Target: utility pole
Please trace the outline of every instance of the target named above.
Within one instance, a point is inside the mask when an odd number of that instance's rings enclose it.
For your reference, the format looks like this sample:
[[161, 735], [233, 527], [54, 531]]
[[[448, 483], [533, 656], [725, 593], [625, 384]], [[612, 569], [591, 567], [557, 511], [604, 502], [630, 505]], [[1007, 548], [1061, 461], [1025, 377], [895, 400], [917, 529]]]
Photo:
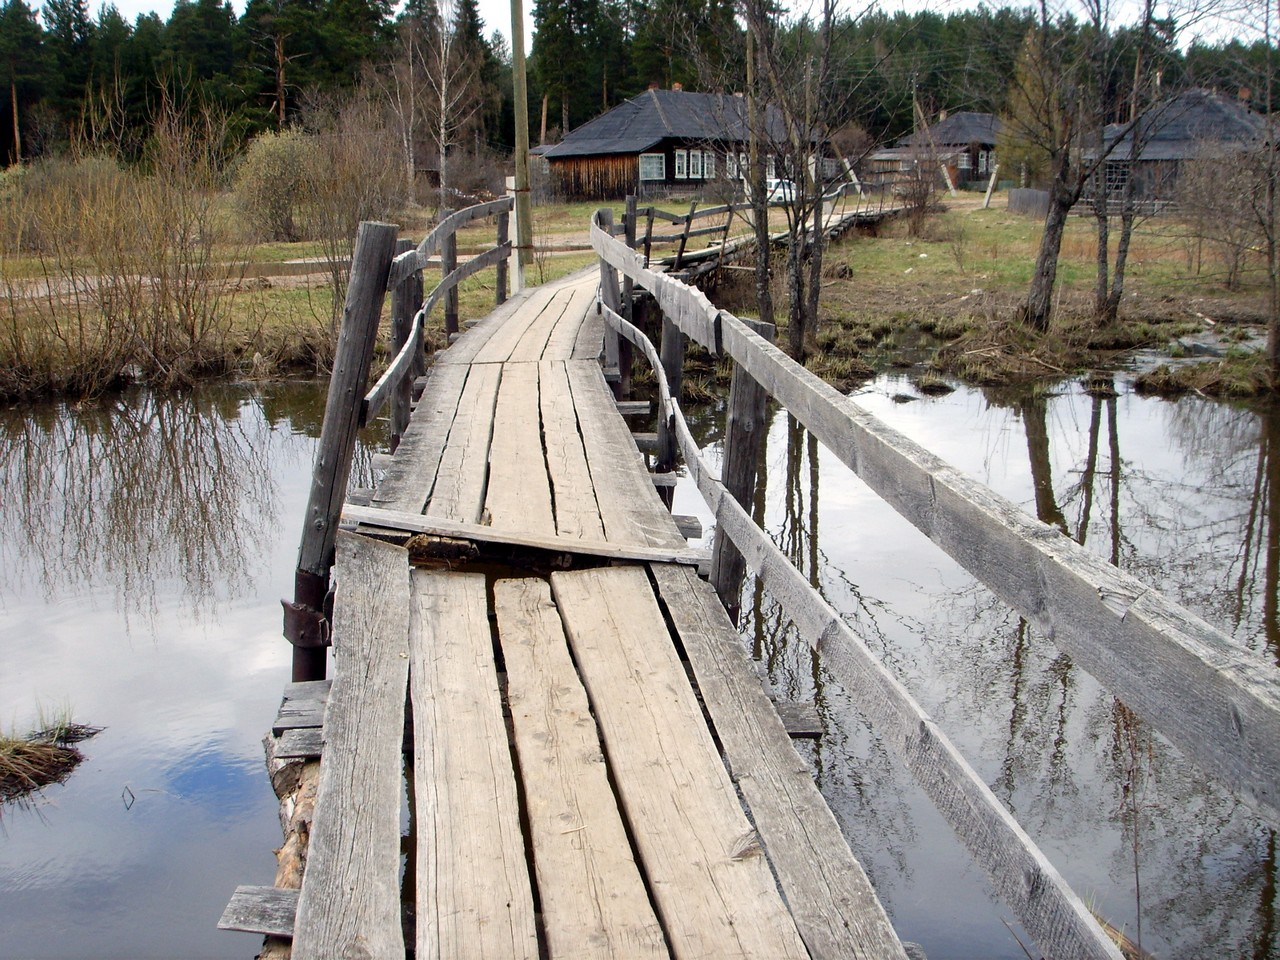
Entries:
[[522, 0], [511, 0], [512, 30], [512, 53], [515, 125], [515, 191], [517, 288], [524, 289], [525, 268], [531, 265], [533, 248], [530, 191], [528, 111]]

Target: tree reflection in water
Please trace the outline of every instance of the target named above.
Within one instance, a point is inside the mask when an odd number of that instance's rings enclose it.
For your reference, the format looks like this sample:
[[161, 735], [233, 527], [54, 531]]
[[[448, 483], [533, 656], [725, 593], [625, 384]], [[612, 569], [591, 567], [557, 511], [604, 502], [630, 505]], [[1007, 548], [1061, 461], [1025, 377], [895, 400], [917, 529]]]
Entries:
[[[778, 545], [937, 719], [1078, 891], [1107, 918], [1161, 959], [1212, 956], [1280, 957], [1275, 921], [1276, 867], [1274, 831], [1188, 764], [1161, 737], [885, 506], [791, 419], [781, 413], [770, 431], [753, 512]], [[1074, 383], [1037, 396], [982, 395], [970, 390], [901, 406], [888, 401], [905, 383], [874, 385], [862, 399], [876, 414], [1074, 539], [1230, 632], [1240, 643], [1280, 662], [1277, 591], [1280, 580], [1280, 420], [1274, 412], [1252, 412], [1191, 398], [1175, 404], [1133, 396], [1087, 395]], [[904, 773], [776, 606], [749, 581], [742, 626], [780, 699], [814, 699], [827, 732], [809, 754], [825, 793], [905, 936], [920, 940], [930, 956], [1023, 956], [1002, 925], [999, 905], [970, 909], [984, 884]]]

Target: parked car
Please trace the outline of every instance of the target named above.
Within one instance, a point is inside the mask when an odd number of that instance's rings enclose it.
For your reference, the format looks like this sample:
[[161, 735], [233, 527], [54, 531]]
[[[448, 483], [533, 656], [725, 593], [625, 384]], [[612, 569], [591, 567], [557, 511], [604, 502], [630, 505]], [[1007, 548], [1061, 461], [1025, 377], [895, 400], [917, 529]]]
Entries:
[[797, 195], [796, 185], [793, 181], [782, 179], [768, 179], [766, 183], [766, 200], [771, 203], [780, 202], [793, 202]]

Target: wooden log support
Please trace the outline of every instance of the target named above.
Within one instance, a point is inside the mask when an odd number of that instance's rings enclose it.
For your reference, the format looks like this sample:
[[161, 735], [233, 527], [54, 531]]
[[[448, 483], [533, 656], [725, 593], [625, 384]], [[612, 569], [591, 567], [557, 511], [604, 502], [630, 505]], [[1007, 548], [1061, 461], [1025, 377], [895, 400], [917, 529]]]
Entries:
[[[750, 505], [755, 485], [757, 464], [767, 428], [767, 392], [735, 362], [732, 373], [727, 416], [721, 479], [729, 493], [746, 509]], [[717, 529], [712, 552], [711, 582], [734, 623], [740, 616], [740, 594], [746, 567], [740, 552], [722, 530]], [[771, 343], [777, 330], [772, 324], [744, 320], [759, 335]]]
[[[414, 317], [422, 306], [423, 288], [421, 272], [415, 272], [398, 284], [392, 291], [392, 355], [398, 354], [408, 342], [414, 327]], [[411, 367], [409, 375], [401, 377], [393, 393], [391, 424], [391, 451], [396, 449], [408, 423], [411, 411], [413, 380], [424, 372], [425, 366], [420, 343], [415, 351], [415, 362]], [[398, 241], [396, 251], [398, 255], [413, 249], [412, 241], [405, 238]]]
[[[678, 403], [681, 396], [685, 353], [685, 336], [674, 322], [664, 316], [662, 323], [660, 354], [661, 365], [671, 397]], [[674, 430], [669, 414], [661, 409], [658, 421], [658, 452], [655, 468], [659, 473], [668, 473], [675, 469], [677, 448]]]
[[334, 367], [330, 382], [299, 553], [293, 604], [285, 602], [285, 635], [293, 645], [293, 680], [323, 679], [326, 667], [327, 625], [323, 625], [322, 614], [338, 526], [358, 430], [364, 387], [367, 383], [389, 271], [393, 258], [398, 227], [388, 223], [364, 222], [359, 225]]
[[[457, 267], [457, 248], [456, 231], [452, 230], [443, 237], [441, 252], [441, 269], [442, 279], [448, 277]], [[451, 336], [459, 332], [458, 317], [458, 298], [456, 286], [450, 288], [445, 297], [445, 309], [444, 318], [446, 336]], [[453, 211], [441, 211], [446, 216]]]
[[[621, 314], [621, 295], [618, 284], [617, 274], [612, 265], [602, 258], [600, 264], [600, 294], [603, 304], [617, 313]], [[604, 334], [604, 353], [606, 379], [619, 377], [620, 359], [620, 344], [617, 332], [606, 326]], [[613, 211], [609, 208], [602, 208], [597, 211], [596, 221], [600, 229], [611, 235], [613, 228]], [[610, 383], [616, 399], [624, 398], [617, 379]]]
[[[508, 296], [508, 280], [509, 256], [499, 260], [496, 266], [496, 286], [495, 301], [497, 305], [504, 304]], [[510, 214], [505, 211], [497, 215], [497, 223], [496, 242], [498, 247], [505, 247], [509, 242], [509, 230]]]
[[689, 211], [679, 243], [672, 272], [679, 272], [681, 268], [684, 254], [688, 241], [691, 227], [697, 207], [698, 202], [696, 199], [691, 202]]

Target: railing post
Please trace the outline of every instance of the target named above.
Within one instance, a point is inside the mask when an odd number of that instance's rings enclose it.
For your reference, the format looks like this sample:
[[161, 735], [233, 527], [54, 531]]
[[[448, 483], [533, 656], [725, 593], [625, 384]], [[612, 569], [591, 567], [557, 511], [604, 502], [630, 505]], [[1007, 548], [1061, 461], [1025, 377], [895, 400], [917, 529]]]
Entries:
[[[457, 268], [457, 251], [456, 232], [451, 230], [442, 240], [441, 251], [441, 274], [444, 279]], [[444, 310], [445, 330], [447, 338], [458, 332], [458, 294], [456, 286], [446, 292], [444, 300]], [[442, 209], [439, 216], [442, 221], [455, 211]]]
[[[498, 260], [496, 267], [496, 305], [504, 304], [508, 296], [508, 257], [503, 257]], [[497, 230], [496, 243], [500, 247], [509, 241], [509, 226], [510, 214], [506, 212], [497, 214]]]
[[[605, 376], [610, 383], [616, 398], [620, 395], [620, 339], [618, 333], [605, 323], [604, 331]], [[621, 316], [621, 299], [616, 272], [605, 260], [600, 259], [600, 278], [601, 297], [604, 304]], [[600, 208], [596, 215], [600, 227], [607, 233], [612, 236], [613, 212], [611, 208]]]
[[[415, 316], [423, 303], [423, 283], [420, 271], [416, 271], [391, 291], [392, 299], [391, 321], [392, 325], [392, 356], [397, 355], [408, 340]], [[391, 402], [391, 451], [396, 449], [409, 421], [414, 379], [420, 375], [424, 366], [422, 355], [419, 349], [412, 373], [399, 381]], [[397, 256], [415, 248], [408, 238], [397, 241], [396, 250]]]
[[684, 228], [675, 257], [674, 265], [671, 272], [676, 273], [681, 269], [684, 253], [687, 243], [691, 227], [697, 207], [699, 201], [695, 200], [691, 201], [689, 212], [686, 218]]
[[[672, 399], [677, 402], [681, 400], [684, 357], [685, 353], [685, 336], [671, 319], [664, 316], [661, 323], [660, 358]], [[665, 414], [659, 417], [658, 428], [658, 451], [655, 468], [660, 473], [670, 472], [675, 468], [677, 440]]]
[[[735, 364], [732, 373], [721, 479], [727, 490], [745, 509], [749, 511], [756, 478], [756, 466], [766, 430], [767, 392], [740, 366]], [[710, 581], [732, 619], [737, 624], [740, 614], [740, 594], [746, 568], [741, 554], [719, 527], [714, 538]], [[774, 325], [743, 319], [764, 339], [773, 342], [777, 331]]]
[[293, 645], [293, 681], [324, 679], [329, 628], [323, 614], [328, 586], [328, 574], [334, 558], [336, 535], [356, 441], [364, 389], [367, 383], [390, 266], [393, 257], [398, 229], [394, 224], [362, 222], [358, 229], [346, 299], [313, 474], [296, 571], [294, 602], [285, 601], [284, 633]]

